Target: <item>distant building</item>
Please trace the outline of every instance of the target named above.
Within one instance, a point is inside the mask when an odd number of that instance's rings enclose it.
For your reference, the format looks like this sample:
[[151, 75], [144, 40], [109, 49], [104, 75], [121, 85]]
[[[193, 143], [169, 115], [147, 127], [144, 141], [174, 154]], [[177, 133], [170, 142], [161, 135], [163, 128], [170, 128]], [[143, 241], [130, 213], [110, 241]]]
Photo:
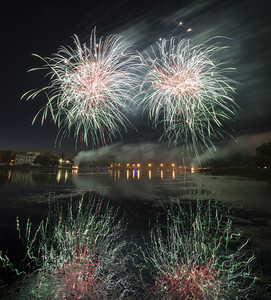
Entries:
[[35, 166], [34, 165], [34, 160], [37, 159], [35, 158], [41, 154], [38, 152], [26, 152], [28, 153], [24, 153], [16, 154], [14, 162], [14, 166], [25, 165]]
[[59, 159], [59, 163], [58, 167], [61, 168], [68, 168], [73, 167], [74, 164], [72, 160], [70, 159], [63, 159], [61, 158]]

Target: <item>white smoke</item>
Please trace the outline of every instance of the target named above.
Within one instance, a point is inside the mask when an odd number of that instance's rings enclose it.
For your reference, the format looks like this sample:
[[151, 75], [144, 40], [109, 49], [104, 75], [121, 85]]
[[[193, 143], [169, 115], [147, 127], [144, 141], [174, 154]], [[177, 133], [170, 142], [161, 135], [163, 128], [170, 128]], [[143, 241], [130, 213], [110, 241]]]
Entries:
[[[94, 150], [86, 151], [82, 151], [78, 153], [74, 160], [77, 165], [81, 162], [93, 162], [101, 160], [105, 160], [122, 163], [131, 162], [137, 163], [146, 162], [152, 162], [179, 163], [188, 165], [190, 164], [190, 160], [185, 154], [182, 147], [169, 147], [167, 143], [147, 143], [127, 144], [119, 142], [121, 143], [115, 143], [111, 145]], [[197, 157], [195, 156], [192, 160], [192, 165], [196, 166], [205, 162], [215, 157], [218, 159], [226, 157], [236, 152], [241, 153], [247, 152], [251, 155], [255, 153], [256, 148], [260, 146], [265, 142], [271, 141], [271, 132], [265, 132], [267, 133], [249, 134], [240, 136], [235, 139], [227, 140], [224, 145], [216, 147], [216, 151], [212, 154], [208, 149]]]
[[78, 153], [74, 160], [77, 165], [82, 161], [87, 162], [95, 161], [100, 160], [108, 160], [116, 162], [167, 162], [172, 163], [183, 162], [185, 158], [182, 152], [182, 148], [176, 147], [169, 148], [167, 144], [157, 143], [142, 143], [134, 144], [116, 143], [109, 146], [101, 148], [94, 150], [86, 151], [82, 151]]
[[207, 150], [197, 158], [198, 157], [193, 157], [192, 164], [197, 165], [199, 160], [202, 163], [206, 162], [215, 157], [218, 159], [226, 157], [234, 153], [243, 153], [247, 152], [248, 154], [252, 155], [256, 153], [256, 148], [260, 146], [266, 142], [271, 141], [271, 132], [264, 132], [266, 133], [248, 134], [237, 137], [235, 140], [228, 140], [225, 145], [216, 147], [216, 151], [212, 154]]

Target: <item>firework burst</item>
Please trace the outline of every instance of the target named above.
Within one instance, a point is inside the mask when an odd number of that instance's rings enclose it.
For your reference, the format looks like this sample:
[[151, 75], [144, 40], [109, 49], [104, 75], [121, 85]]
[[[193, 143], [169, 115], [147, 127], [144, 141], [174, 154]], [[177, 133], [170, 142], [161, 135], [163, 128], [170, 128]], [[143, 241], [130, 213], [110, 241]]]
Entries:
[[141, 56], [142, 62], [145, 67], [146, 75], [141, 90], [145, 97], [138, 102], [149, 112], [149, 119], [152, 120], [155, 128], [161, 123], [164, 125], [164, 133], [161, 137], [165, 137], [176, 145], [180, 141], [187, 146], [192, 145], [193, 151], [197, 153], [198, 145], [204, 145], [208, 147], [213, 146], [212, 138], [222, 135], [222, 128], [223, 122], [232, 118], [235, 114], [235, 110], [236, 104], [230, 95], [234, 93], [234, 82], [225, 75], [234, 69], [224, 67], [224, 64], [216, 61], [217, 53], [226, 48], [215, 44], [207, 46], [208, 43], [193, 46], [188, 39], [178, 40], [173, 38], [169, 41], [163, 40], [158, 45], [158, 52], [152, 48], [152, 54], [146, 54], [146, 57]]
[[[90, 140], [93, 145], [104, 145], [111, 141], [113, 137], [121, 136], [121, 129], [126, 129], [130, 124], [127, 117], [123, 112], [129, 112], [129, 100], [135, 87], [138, 85], [135, 73], [138, 65], [135, 61], [135, 57], [130, 51], [120, 36], [116, 35], [110, 36], [97, 40], [95, 30], [93, 30], [89, 41], [89, 45], [81, 44], [77, 36], [74, 37], [75, 48], [67, 47], [62, 47], [50, 58], [41, 58], [45, 63], [44, 68], [33, 69], [29, 71], [43, 69], [47, 70], [51, 80], [49, 85], [39, 90], [32, 90], [23, 95], [27, 99], [34, 98], [42, 92], [46, 93], [48, 101], [46, 105], [41, 109], [42, 114], [42, 124], [47, 117], [48, 113], [51, 114], [53, 122], [58, 125], [60, 141], [65, 136], [69, 136], [72, 128], [74, 129], [74, 135], [77, 141], [82, 140], [87, 146]], [[39, 112], [33, 120], [34, 122]]]

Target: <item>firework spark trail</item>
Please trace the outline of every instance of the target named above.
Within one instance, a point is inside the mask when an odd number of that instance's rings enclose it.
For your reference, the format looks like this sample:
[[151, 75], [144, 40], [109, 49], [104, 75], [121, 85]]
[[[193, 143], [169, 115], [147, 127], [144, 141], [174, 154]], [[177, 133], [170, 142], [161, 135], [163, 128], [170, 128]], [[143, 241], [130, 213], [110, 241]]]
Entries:
[[223, 132], [221, 128], [224, 122], [231, 119], [235, 114], [235, 109], [236, 105], [231, 96], [235, 91], [233, 87], [235, 82], [225, 76], [234, 69], [224, 67], [224, 63], [216, 62], [216, 57], [218, 53], [226, 48], [217, 44], [207, 45], [209, 43], [200, 44], [195, 46], [191, 45], [190, 40], [186, 39], [178, 40], [173, 38], [169, 41], [163, 40], [158, 45], [158, 52], [152, 48], [152, 54], [140, 55], [142, 63], [145, 67], [146, 76], [140, 90], [144, 94], [144, 98], [139, 100], [139, 105], [149, 112], [149, 119], [152, 120], [155, 128], [161, 123], [164, 125], [164, 133], [161, 138], [165, 137], [176, 145], [180, 141], [187, 146], [191, 143], [193, 151], [197, 153], [197, 148], [202, 144], [208, 147], [213, 146], [212, 139], [216, 137], [221, 136]]
[[0, 263], [18, 274], [25, 275], [21, 285], [18, 299], [64, 299], [69, 298], [80, 299], [84, 298], [93, 299], [108, 299], [108, 295], [113, 291], [118, 293], [120, 297], [131, 290], [130, 272], [127, 271], [126, 266], [130, 258], [128, 253], [124, 253], [125, 242], [121, 239], [125, 228], [122, 220], [116, 220], [117, 216], [108, 203], [100, 198], [92, 197], [88, 199], [82, 195], [81, 199], [71, 199], [67, 206], [67, 210], [63, 210], [59, 203], [53, 201], [46, 219], [41, 222], [36, 231], [32, 229], [32, 224], [28, 219], [25, 230], [21, 230], [19, 219], [17, 217], [17, 228], [19, 235], [26, 247], [27, 252], [23, 264], [31, 265], [30, 275], [25, 270], [21, 272], [13, 267], [8, 258], [0, 252]]
[[[252, 285], [256, 279], [252, 272], [252, 262], [255, 258], [247, 249], [248, 240], [244, 239], [241, 234], [233, 229], [232, 220], [223, 216], [220, 208], [209, 201], [196, 201], [194, 207], [189, 203], [187, 208], [182, 201], [169, 208], [167, 229], [166, 232], [158, 225], [151, 233], [151, 242], [150, 247], [145, 253], [146, 262], [151, 264], [153, 271], [155, 282], [151, 290], [161, 299], [232, 299], [233, 294], [243, 296], [249, 293]], [[237, 242], [239, 246], [235, 249]]]
[[[27, 100], [35, 97], [42, 92], [46, 93], [48, 100], [46, 106], [41, 109], [42, 114], [42, 124], [47, 117], [48, 112], [51, 113], [53, 121], [58, 125], [60, 141], [64, 137], [69, 135], [72, 127], [76, 141], [82, 140], [87, 146], [90, 140], [93, 145], [103, 145], [111, 141], [113, 137], [121, 136], [121, 128], [127, 129], [130, 124], [125, 114], [131, 111], [129, 108], [129, 102], [135, 89], [138, 85], [136, 73], [139, 66], [136, 60], [136, 56], [132, 54], [120, 36], [116, 35], [110, 36], [97, 40], [95, 30], [93, 30], [89, 42], [89, 46], [81, 44], [76, 34], [74, 37], [75, 48], [69, 47], [61, 47], [56, 54], [49, 58], [44, 59], [37, 55], [36, 56], [40, 58], [46, 63], [43, 68], [29, 70], [31, 71], [43, 69], [47, 70], [51, 80], [49, 85], [39, 90], [32, 90], [23, 95]], [[37, 118], [38, 113], [33, 121]]]

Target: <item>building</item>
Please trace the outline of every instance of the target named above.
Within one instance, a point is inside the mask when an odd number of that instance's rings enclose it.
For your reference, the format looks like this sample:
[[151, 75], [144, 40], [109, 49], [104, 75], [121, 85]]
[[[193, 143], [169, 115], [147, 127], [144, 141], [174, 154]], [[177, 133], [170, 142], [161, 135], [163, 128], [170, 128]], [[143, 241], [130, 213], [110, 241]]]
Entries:
[[70, 159], [64, 159], [60, 158], [59, 161], [58, 169], [59, 168], [70, 168], [74, 167], [74, 164], [72, 160]]
[[24, 153], [16, 154], [14, 164], [14, 166], [25, 165], [35, 166], [34, 165], [34, 160], [37, 159], [35, 158], [41, 154], [38, 152], [26, 152], [28, 153]]

